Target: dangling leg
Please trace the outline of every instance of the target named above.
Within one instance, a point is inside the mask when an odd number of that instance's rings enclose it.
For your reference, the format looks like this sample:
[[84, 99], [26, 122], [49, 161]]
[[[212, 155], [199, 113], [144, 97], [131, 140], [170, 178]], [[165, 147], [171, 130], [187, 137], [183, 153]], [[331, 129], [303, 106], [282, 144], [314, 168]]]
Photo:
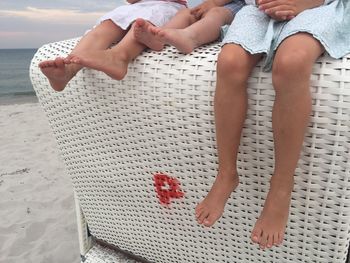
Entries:
[[123, 79], [127, 72], [128, 64], [144, 50], [146, 46], [137, 41], [134, 36], [134, 23], [128, 32], [121, 41], [110, 49], [104, 50], [95, 50], [80, 54], [71, 59], [72, 62], [80, 65], [86, 67], [94, 69], [101, 71], [105, 73], [114, 79], [119, 80]]
[[224, 210], [224, 207], [232, 191], [237, 187], [239, 179], [237, 173], [236, 163], [242, 128], [244, 123], [247, 109], [247, 94], [246, 90], [247, 84], [247, 80], [253, 68], [260, 59], [260, 55], [252, 55], [247, 52], [240, 46], [233, 44], [227, 44], [222, 49], [218, 57], [217, 72], [217, 84], [215, 96], [215, 111], [216, 131], [219, 165], [218, 174], [214, 183], [210, 191], [206, 197], [196, 208], [196, 216], [199, 223], [208, 226], [213, 225], [221, 216]]
[[290, 201], [294, 183], [294, 173], [296, 168], [300, 153], [311, 110], [311, 99], [309, 87], [309, 83], [313, 65], [315, 61], [323, 52], [323, 48], [318, 41], [314, 39], [311, 35], [304, 33], [299, 33], [284, 40], [277, 51], [273, 67], [273, 83], [276, 94], [272, 117], [275, 148], [275, 169], [270, 184], [270, 189], [266, 199], [262, 213], [258, 219], [252, 232], [252, 238], [253, 242], [258, 243], [262, 249], [271, 247], [282, 243], [289, 213]]
[[84, 53], [87, 53], [94, 50], [104, 50], [108, 48], [113, 42], [118, 42], [125, 34], [126, 32], [109, 20], [106, 20], [97, 26], [85, 35], [81, 39], [68, 57], [64, 59], [62, 58], [57, 58], [53, 60], [49, 60], [39, 63], [40, 68], [44, 74], [48, 79], [53, 89], [57, 91], [62, 91], [70, 80], [73, 78], [82, 67], [82, 65], [78, 65], [70, 62], [74, 57]]

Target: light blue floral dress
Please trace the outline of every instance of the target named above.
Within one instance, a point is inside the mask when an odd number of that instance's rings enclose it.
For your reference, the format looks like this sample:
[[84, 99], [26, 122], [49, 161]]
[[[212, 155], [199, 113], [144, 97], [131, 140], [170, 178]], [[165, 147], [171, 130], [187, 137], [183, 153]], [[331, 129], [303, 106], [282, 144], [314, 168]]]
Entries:
[[247, 5], [240, 10], [236, 15], [232, 23], [228, 29], [223, 40], [223, 44], [234, 43], [238, 44], [252, 54], [262, 53], [266, 54], [264, 65], [264, 70], [267, 71], [271, 70], [274, 55], [276, 50], [281, 42], [287, 37], [300, 32], [305, 32], [309, 33], [323, 45], [325, 49], [332, 57], [337, 58], [342, 57], [350, 52], [350, 0], [326, 0], [322, 6], [304, 11], [289, 21], [281, 22], [272, 19], [257, 7], [254, 0], [246, 0]]

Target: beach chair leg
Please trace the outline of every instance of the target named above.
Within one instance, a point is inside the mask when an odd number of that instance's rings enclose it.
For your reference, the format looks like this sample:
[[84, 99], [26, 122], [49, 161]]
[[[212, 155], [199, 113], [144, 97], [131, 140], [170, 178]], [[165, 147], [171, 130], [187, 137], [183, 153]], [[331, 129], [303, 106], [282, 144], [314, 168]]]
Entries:
[[79, 204], [78, 197], [77, 199], [76, 193], [74, 193], [76, 209], [77, 222], [78, 228], [79, 244], [80, 248], [81, 262], [85, 262], [85, 257], [88, 251], [91, 249], [92, 245], [92, 237], [89, 231], [87, 223], [85, 219], [85, 217], [81, 208]]

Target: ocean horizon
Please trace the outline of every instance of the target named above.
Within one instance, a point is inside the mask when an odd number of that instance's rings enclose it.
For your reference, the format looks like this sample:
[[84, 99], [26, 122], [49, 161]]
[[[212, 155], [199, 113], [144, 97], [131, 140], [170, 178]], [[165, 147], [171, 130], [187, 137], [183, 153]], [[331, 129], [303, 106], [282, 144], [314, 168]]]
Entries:
[[25, 101], [35, 101], [36, 99], [35, 92], [32, 86], [29, 75], [29, 69], [31, 61], [33, 57], [37, 50], [30, 48], [26, 49], [0, 49], [0, 104], [10, 104], [14, 102]]

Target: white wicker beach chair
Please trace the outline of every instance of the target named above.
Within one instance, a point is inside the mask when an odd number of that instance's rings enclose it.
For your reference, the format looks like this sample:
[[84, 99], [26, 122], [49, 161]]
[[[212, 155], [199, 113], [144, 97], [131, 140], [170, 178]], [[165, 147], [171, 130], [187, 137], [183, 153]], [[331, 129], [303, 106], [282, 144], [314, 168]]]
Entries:
[[[313, 69], [312, 81], [313, 113], [296, 174], [289, 220], [284, 245], [267, 251], [262, 251], [250, 242], [250, 232], [262, 208], [273, 169], [273, 143], [271, 123], [271, 114], [274, 97], [270, 73], [261, 72], [261, 65], [257, 66], [249, 80], [249, 109], [239, 153], [239, 171], [241, 183], [228, 202], [224, 215], [211, 229], [198, 226], [194, 218], [194, 207], [208, 192], [216, 175], [217, 163], [213, 110], [213, 97], [216, 76], [215, 65], [220, 45], [216, 43], [199, 48], [190, 55], [179, 54], [174, 48], [168, 47], [161, 53], [146, 51], [131, 64], [126, 78], [121, 81], [112, 80], [103, 73], [87, 69], [80, 72], [63, 92], [55, 93], [37, 67], [39, 61], [65, 55], [76, 45], [76, 39], [46, 45], [39, 49], [32, 62], [30, 72], [35, 91], [51, 125], [68, 172], [75, 189], [77, 202], [84, 216], [79, 215], [82, 262], [124, 262], [115, 251], [93, 242], [86, 231], [87, 225], [93, 237], [152, 262], [163, 263], [246, 263], [250, 262], [269, 263], [293, 263], [297, 262], [332, 263], [346, 262], [350, 236], [350, 56], [335, 61], [326, 55], [319, 59]], [[162, 179], [169, 180], [163, 185]], [[155, 177], [159, 184], [155, 185]]]

